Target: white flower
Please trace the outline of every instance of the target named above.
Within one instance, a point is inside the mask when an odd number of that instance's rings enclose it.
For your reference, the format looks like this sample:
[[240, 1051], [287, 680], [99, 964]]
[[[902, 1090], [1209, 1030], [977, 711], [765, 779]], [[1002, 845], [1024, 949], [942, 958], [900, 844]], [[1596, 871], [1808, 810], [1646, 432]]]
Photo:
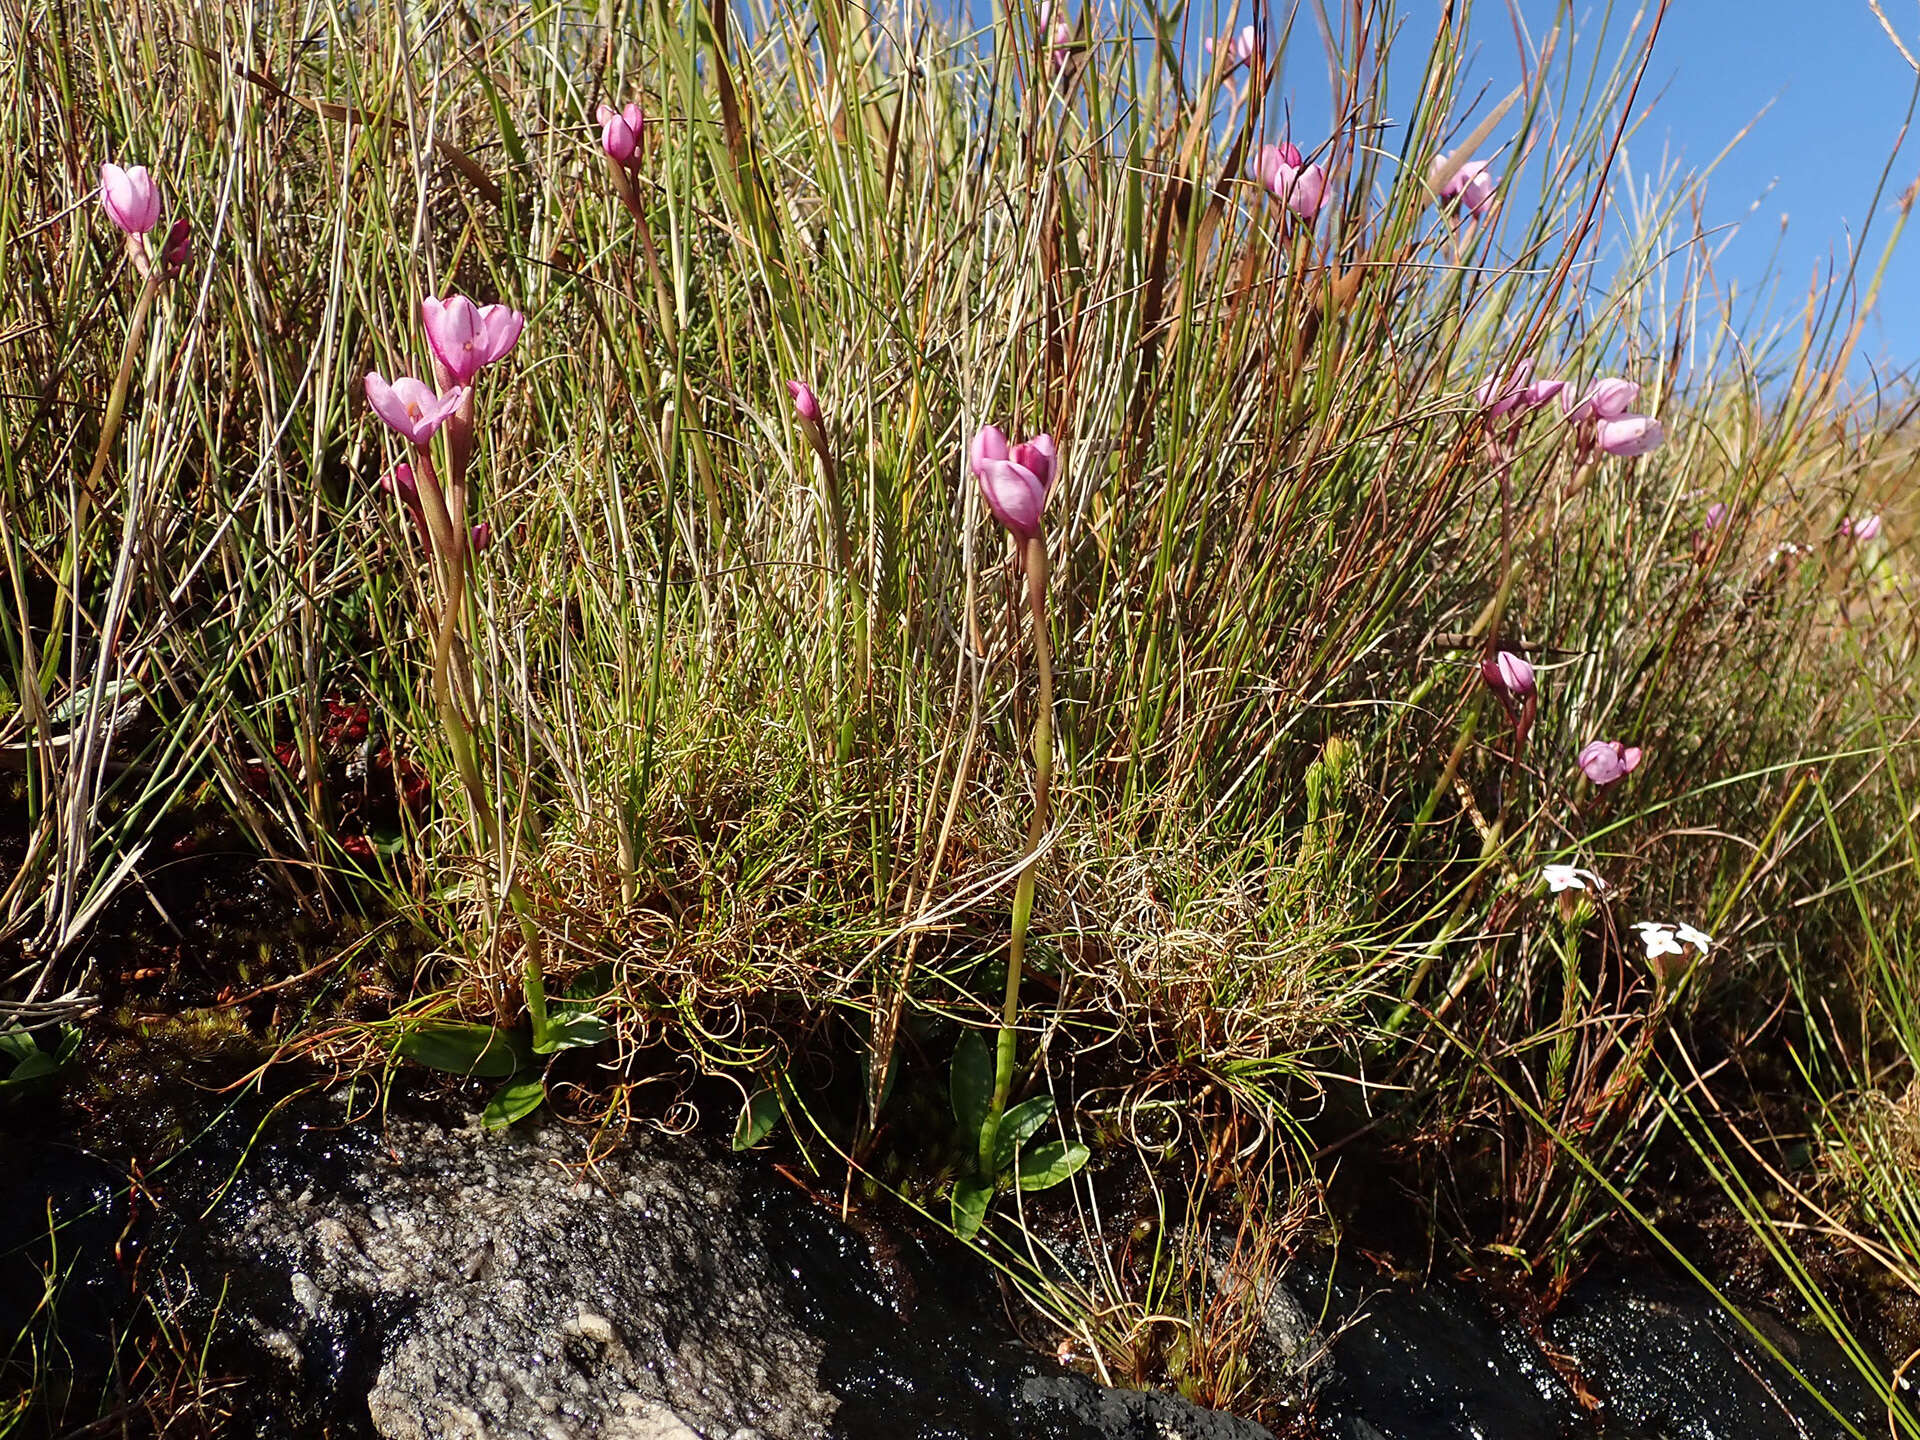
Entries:
[[1707, 953], [1713, 944], [1712, 938], [1703, 932], [1687, 924], [1682, 923], [1675, 926], [1675, 933], [1678, 940], [1696, 947], [1703, 955]]
[[1667, 954], [1679, 955], [1683, 953], [1683, 945], [1691, 945], [1704, 956], [1713, 944], [1712, 938], [1698, 929], [1686, 923], [1648, 922], [1635, 922], [1633, 928], [1640, 931], [1648, 959], [1652, 960]]
[[1636, 922], [1633, 927], [1640, 932], [1646, 952], [1646, 959], [1653, 960], [1665, 954], [1678, 955], [1684, 953], [1674, 926], [1658, 922]]
[[1570, 890], [1601, 892], [1608, 888], [1606, 882], [1594, 872], [1588, 869], [1569, 865], [1550, 864], [1542, 867], [1540, 878], [1546, 881], [1550, 887], [1550, 893], [1556, 894]]

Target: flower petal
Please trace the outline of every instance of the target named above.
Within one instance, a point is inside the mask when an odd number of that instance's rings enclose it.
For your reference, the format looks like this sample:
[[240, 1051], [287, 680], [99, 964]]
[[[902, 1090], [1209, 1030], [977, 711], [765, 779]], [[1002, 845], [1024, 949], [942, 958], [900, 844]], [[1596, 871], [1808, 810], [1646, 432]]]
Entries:
[[1664, 431], [1659, 421], [1650, 417], [1633, 415], [1599, 420], [1596, 433], [1596, 442], [1601, 450], [1616, 457], [1629, 458], [1646, 454], [1659, 447], [1664, 442]]
[[1005, 460], [1010, 458], [1010, 447], [1006, 433], [996, 426], [986, 424], [977, 433], [969, 446], [969, 463], [976, 476], [980, 475], [983, 464], [991, 460]]
[[1045, 487], [1032, 471], [1012, 461], [987, 458], [976, 470], [983, 495], [996, 518], [1012, 533], [1023, 540], [1032, 538], [1038, 534], [1046, 496]]

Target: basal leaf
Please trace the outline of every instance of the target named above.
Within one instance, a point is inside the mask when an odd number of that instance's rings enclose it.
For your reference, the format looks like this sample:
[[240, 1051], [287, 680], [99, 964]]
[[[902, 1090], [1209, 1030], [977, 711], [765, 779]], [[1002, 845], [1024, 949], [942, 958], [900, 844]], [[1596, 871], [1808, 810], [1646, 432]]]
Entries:
[[977, 1144], [992, 1097], [993, 1081], [993, 1055], [981, 1033], [968, 1028], [962, 1034], [954, 1052], [950, 1081], [950, 1097], [952, 1110], [962, 1136], [966, 1141]]
[[539, 1076], [528, 1079], [516, 1080], [502, 1087], [493, 1097], [483, 1111], [481, 1119], [485, 1128], [504, 1128], [538, 1109], [545, 1099], [544, 1082]]
[[1055, 1141], [1032, 1147], [1030, 1151], [1017, 1157], [1017, 1182], [1020, 1188], [1027, 1191], [1043, 1190], [1067, 1180], [1086, 1163], [1090, 1155], [1088, 1148], [1079, 1143], [1065, 1144]]
[[1051, 1117], [1055, 1103], [1051, 1095], [1042, 1094], [1014, 1106], [1003, 1115], [995, 1140], [995, 1172], [1000, 1173], [1011, 1167], [1018, 1151]]
[[740, 1110], [731, 1146], [736, 1152], [750, 1149], [766, 1137], [780, 1120], [782, 1113], [777, 1089], [769, 1087], [755, 1092], [746, 1099]]
[[507, 1033], [487, 1025], [445, 1021], [430, 1021], [411, 1026], [402, 1033], [396, 1047], [401, 1055], [431, 1068], [456, 1074], [503, 1080], [521, 1068], [521, 1058]]
[[992, 1183], [970, 1174], [955, 1181], [951, 1201], [953, 1229], [960, 1238], [970, 1240], [976, 1235], [980, 1228], [993, 1193]]

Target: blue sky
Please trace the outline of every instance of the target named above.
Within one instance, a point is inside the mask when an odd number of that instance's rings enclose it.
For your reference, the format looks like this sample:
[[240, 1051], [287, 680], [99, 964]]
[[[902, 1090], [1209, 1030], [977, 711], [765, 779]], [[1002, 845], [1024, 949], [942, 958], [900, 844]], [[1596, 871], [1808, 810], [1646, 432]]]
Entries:
[[[1758, 114], [1753, 130], [1716, 170], [1709, 183], [1709, 220], [1742, 225], [1725, 262], [1731, 275], [1759, 276], [1777, 244], [1783, 274], [1797, 291], [1829, 256], [1842, 260], [1859, 233], [1913, 97], [1915, 75], [1863, 0], [1674, 0], [1651, 71], [1666, 81], [1653, 111], [1653, 127], [1693, 164], [1704, 164]], [[1908, 367], [1920, 361], [1920, 248], [1908, 241], [1896, 252], [1884, 282], [1877, 320], [1863, 338], [1863, 349]], [[1866, 257], [1869, 271], [1878, 260], [1900, 194], [1920, 172], [1920, 145], [1909, 141], [1897, 155]], [[1920, 4], [1913, 0], [1881, 0], [1910, 50], [1920, 56]]]
[[[1776, 318], [1797, 312], [1816, 268], [1844, 264], [1858, 241], [1913, 98], [1916, 77], [1864, 0], [1672, 0], [1638, 104], [1650, 117], [1630, 142], [1625, 160], [1641, 176], [1677, 159], [1681, 174], [1706, 168], [1751, 123], [1750, 132], [1713, 168], [1703, 217], [1709, 227], [1735, 226], [1716, 271], [1751, 295], [1773, 266], [1777, 288], [1767, 309]], [[1515, 84], [1520, 74], [1515, 19], [1537, 47], [1563, 11], [1554, 0], [1479, 0], [1474, 6], [1469, 94], [1482, 82], [1495, 98]], [[1887, 272], [1876, 317], [1862, 337], [1860, 359], [1895, 367], [1920, 367], [1920, 236], [1901, 246]], [[1317, 135], [1329, 110], [1316, 23], [1303, 3], [1283, 88], [1302, 132]], [[1575, 0], [1572, 45], [1583, 65], [1595, 44], [1614, 54], [1639, 12], [1637, 5]], [[1902, 191], [1920, 174], [1920, 144], [1909, 140], [1897, 155], [1865, 253], [1863, 277], [1877, 264]], [[1402, 59], [1414, 71], [1439, 12], [1439, 0], [1402, 0]], [[1920, 0], [1881, 0], [1911, 51], [1920, 55]], [[1415, 72], [1397, 99], [1407, 106]], [[1657, 3], [1640, 16], [1642, 34]], [[1271, 0], [1280, 17], [1288, 0]]]
[[[1862, 252], [1862, 289], [1878, 263], [1903, 191], [1920, 176], [1920, 142], [1910, 139], [1896, 152], [1915, 93], [1916, 75], [1864, 0], [1671, 0], [1637, 108], [1647, 114], [1624, 158], [1636, 177], [1675, 167], [1681, 176], [1712, 166], [1702, 218], [1723, 246], [1715, 273], [1746, 296], [1763, 295], [1765, 313], [1777, 321], [1798, 314], [1814, 274], [1845, 266], [1861, 239], [1890, 155], [1895, 158]], [[1888, 268], [1877, 309], [1855, 355], [1855, 379], [1920, 368], [1920, 233], [1903, 242]], [[1517, 30], [1536, 48], [1568, 8], [1561, 0], [1473, 0], [1468, 95], [1482, 86], [1497, 99], [1521, 77]], [[1332, 114], [1314, 0], [1265, 0], [1271, 30], [1296, 13], [1291, 50], [1275, 97], [1295, 118], [1295, 138], [1322, 135]], [[1571, 0], [1572, 35], [1561, 39], [1584, 69], [1597, 46], [1610, 60], [1636, 24], [1643, 34], [1658, 0]], [[1405, 27], [1395, 53], [1393, 102], [1408, 110], [1442, 0], [1399, 0], [1395, 11]], [[1189, 0], [1191, 37], [1210, 32], [1205, 16], [1218, 13], [1222, 31], [1252, 19], [1254, 0]], [[1920, 57], [1920, 0], [1880, 0], [1910, 52]], [[958, 0], [961, 11], [983, 25], [991, 11], [1029, 0]], [[1091, 2], [1108, 12], [1117, 0], [1060, 0], [1070, 16]], [[1316, 0], [1337, 16], [1347, 0]], [[1145, 0], [1176, 12], [1176, 0]], [[1511, 137], [1509, 125], [1489, 145]]]

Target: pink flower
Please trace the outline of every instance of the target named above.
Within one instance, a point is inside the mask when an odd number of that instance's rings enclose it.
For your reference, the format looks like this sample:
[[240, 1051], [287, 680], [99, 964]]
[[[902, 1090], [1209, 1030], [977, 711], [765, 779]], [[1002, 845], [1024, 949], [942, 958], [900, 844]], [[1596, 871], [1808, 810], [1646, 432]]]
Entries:
[[802, 421], [810, 425], [819, 425], [821, 421], [821, 411], [815, 394], [805, 382], [793, 378], [786, 383], [796, 411]]
[[1072, 40], [1072, 25], [1062, 6], [1052, 5], [1042, 11], [1042, 24], [1048, 38], [1050, 63], [1053, 69], [1058, 70], [1066, 63]]
[[402, 461], [390, 472], [383, 474], [379, 482], [380, 488], [398, 497], [409, 509], [418, 510], [421, 505], [416, 479], [411, 465]]
[[1527, 388], [1524, 397], [1524, 406], [1529, 409], [1545, 406], [1564, 390], [1566, 382], [1559, 379], [1534, 380]]
[[625, 166], [633, 161], [644, 135], [645, 120], [643, 108], [637, 103], [630, 102], [618, 111], [605, 104], [597, 106], [596, 118], [602, 127], [602, 146], [605, 153], [618, 164]]
[[504, 357], [517, 342], [524, 325], [524, 315], [501, 304], [476, 306], [464, 296], [454, 295], [443, 301], [430, 297], [422, 302], [421, 311], [431, 350], [444, 374], [441, 381], [451, 387], [468, 385], [481, 368]]
[[1590, 742], [1579, 752], [1577, 763], [1584, 775], [1597, 786], [1603, 787], [1618, 781], [1637, 767], [1642, 757], [1642, 749], [1636, 746], [1626, 746], [1620, 742], [1596, 739]]
[[1282, 203], [1303, 220], [1311, 224], [1324, 202], [1327, 185], [1326, 172], [1318, 163], [1303, 165], [1300, 152], [1293, 144], [1261, 146], [1254, 156], [1253, 165], [1255, 177]]
[[1716, 502], [1709, 507], [1706, 513], [1704, 523], [1707, 530], [1716, 530], [1725, 524], [1729, 513], [1729, 507], [1723, 502]]
[[1318, 163], [1310, 163], [1300, 170], [1291, 185], [1281, 197], [1292, 211], [1308, 224], [1313, 222], [1324, 202], [1328, 176]]
[[490, 523], [483, 521], [471, 527], [470, 544], [472, 553], [477, 554], [483, 553], [492, 543], [493, 535]]
[[1283, 166], [1297, 170], [1303, 163], [1302, 153], [1290, 142], [1282, 142], [1276, 145], [1263, 145], [1256, 150], [1252, 164], [1254, 178], [1263, 184], [1272, 185], [1269, 176], [1276, 167]]
[[145, 234], [158, 223], [160, 216], [160, 200], [157, 188], [145, 166], [126, 169], [107, 162], [100, 169], [102, 203], [113, 223], [129, 235]]
[[424, 546], [431, 546], [430, 533], [413, 470], [409, 464], [402, 462], [379, 480], [381, 489], [396, 496], [407, 511]]
[[1536, 678], [1534, 668], [1526, 659], [1511, 652], [1502, 650], [1492, 659], [1482, 661], [1482, 675], [1488, 686], [1508, 699], [1523, 700], [1534, 695], [1536, 691]]
[[[1253, 25], [1241, 27], [1237, 34], [1220, 36], [1217, 41], [1212, 36], [1203, 39], [1203, 46], [1207, 54], [1214, 56], [1224, 53], [1229, 69], [1251, 64], [1260, 53], [1258, 33]], [[1292, 163], [1299, 164], [1297, 159]]]
[[1882, 533], [1882, 518], [1877, 512], [1860, 517], [1842, 520], [1839, 532], [1842, 537], [1850, 538], [1856, 542], [1866, 542], [1877, 538]]
[[1618, 457], [1632, 457], [1646, 454], [1660, 446], [1665, 438], [1663, 428], [1658, 420], [1646, 416], [1630, 415], [1599, 420], [1596, 433], [1597, 444], [1604, 453]]
[[1439, 190], [1442, 200], [1455, 200], [1467, 211], [1476, 218], [1483, 215], [1491, 201], [1499, 178], [1491, 173], [1487, 162], [1475, 160], [1461, 165]]
[[443, 395], [436, 395], [432, 388], [416, 378], [403, 377], [390, 384], [376, 372], [369, 372], [364, 381], [370, 407], [381, 420], [416, 447], [424, 447], [438, 428], [458, 410], [466, 395], [463, 389], [455, 388]]
[[1589, 420], [1607, 420], [1625, 417], [1638, 395], [1640, 386], [1623, 378], [1609, 377], [1598, 380], [1577, 401], [1571, 391], [1561, 393], [1562, 408], [1570, 422], [1577, 423]]
[[1477, 393], [1480, 402], [1492, 416], [1499, 417], [1515, 411], [1523, 412], [1542, 407], [1562, 392], [1565, 382], [1557, 379], [1534, 380], [1534, 361], [1526, 359], [1517, 363], [1504, 379], [1491, 378], [1482, 385]]
[[163, 263], [171, 271], [177, 271], [189, 265], [192, 258], [192, 240], [189, 220], [180, 217], [174, 221], [170, 228], [162, 252]]
[[1039, 535], [1042, 514], [1056, 469], [1057, 448], [1051, 436], [1043, 433], [1022, 444], [1009, 446], [1007, 435], [996, 426], [985, 426], [977, 433], [969, 448], [970, 467], [994, 516], [1013, 534], [1024, 541]]

